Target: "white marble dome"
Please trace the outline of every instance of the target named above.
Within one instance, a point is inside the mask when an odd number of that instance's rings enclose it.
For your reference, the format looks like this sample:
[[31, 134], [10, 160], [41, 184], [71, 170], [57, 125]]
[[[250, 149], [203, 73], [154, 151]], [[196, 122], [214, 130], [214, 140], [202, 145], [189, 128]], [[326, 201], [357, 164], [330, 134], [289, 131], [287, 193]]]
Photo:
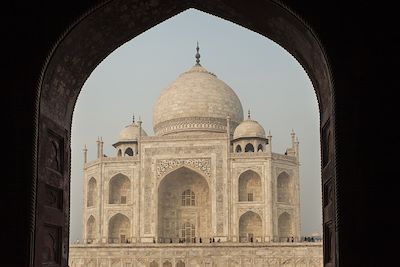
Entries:
[[[139, 124], [136, 122], [131, 123], [133, 124], [128, 125], [122, 129], [122, 130], [119, 134], [118, 141], [120, 142], [133, 141], [137, 141], [139, 137]], [[147, 136], [147, 134], [142, 127], [141, 131], [141, 135], [143, 136]]]
[[266, 136], [264, 128], [256, 121], [249, 118], [240, 123], [236, 128], [233, 135], [233, 139], [246, 138], [266, 138]]
[[215, 74], [211, 73], [199, 64], [197, 64], [188, 71], [181, 74], [172, 84], [162, 91], [154, 107], [153, 114], [153, 126], [155, 135], [164, 135], [182, 133], [186, 134], [203, 132], [226, 132], [226, 119], [229, 115], [232, 124], [235, 128], [243, 119], [243, 110], [241, 102], [235, 92], [225, 83], [217, 78]]

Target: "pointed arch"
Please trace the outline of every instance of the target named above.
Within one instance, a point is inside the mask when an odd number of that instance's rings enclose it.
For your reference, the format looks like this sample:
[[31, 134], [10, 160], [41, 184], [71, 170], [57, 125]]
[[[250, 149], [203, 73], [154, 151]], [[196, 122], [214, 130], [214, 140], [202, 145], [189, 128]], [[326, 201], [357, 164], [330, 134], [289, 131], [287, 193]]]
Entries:
[[133, 149], [129, 147], [125, 149], [124, 156], [133, 156], [134, 154]]
[[252, 170], [248, 170], [244, 172], [239, 176], [238, 185], [238, 196], [240, 202], [255, 201], [262, 201], [262, 187], [261, 178], [259, 174]]
[[293, 195], [293, 183], [292, 179], [287, 172], [282, 172], [278, 175], [277, 180], [277, 201], [280, 202], [291, 203], [293, 198], [292, 193]]
[[157, 197], [158, 201], [158, 237], [164, 242], [169, 242], [171, 238], [175, 241], [177, 237], [186, 238], [186, 232], [183, 236], [182, 228], [185, 223], [190, 223], [196, 231], [190, 234], [190, 238], [197, 236], [211, 236], [211, 203], [210, 190], [206, 178], [190, 168], [185, 167], [181, 167], [166, 175], [161, 181], [158, 187], [158, 193]]
[[118, 149], [117, 156], [120, 157], [122, 156], [122, 150], [120, 149]]
[[238, 144], [235, 149], [235, 152], [238, 153], [242, 152], [242, 149], [240, 145]]
[[176, 263], [176, 267], [185, 267], [185, 263], [181, 260], [180, 260]]
[[172, 263], [171, 262], [167, 260], [167, 262], [166, 260], [163, 264], [163, 267], [172, 267]]
[[261, 144], [259, 144], [257, 148], [257, 152], [263, 152], [263, 145]]
[[110, 179], [109, 184], [109, 204], [129, 204], [130, 202], [131, 188], [131, 183], [128, 177], [122, 174], [118, 174], [116, 175]]
[[251, 143], [247, 143], [249, 144], [246, 144], [245, 148], [245, 152], [254, 152], [254, 147]]
[[96, 205], [97, 203], [97, 183], [95, 178], [93, 177], [91, 177], [88, 182], [88, 184], [87, 189], [88, 187], [87, 194], [87, 207], [91, 207]]
[[86, 228], [86, 237], [87, 243], [93, 243], [96, 238], [97, 235], [96, 234], [97, 230], [96, 221], [93, 215], [91, 215], [87, 221]]
[[252, 211], [247, 211], [246, 213], [242, 214], [239, 220], [239, 241], [242, 242], [255, 242], [256, 238], [260, 239], [263, 235], [262, 226], [263, 225], [262, 220], [260, 215]]
[[111, 243], [126, 243], [130, 242], [131, 233], [130, 230], [130, 225], [131, 225], [130, 221], [128, 217], [120, 213], [116, 214], [110, 218], [108, 225], [108, 242]]
[[282, 241], [286, 241], [287, 239], [292, 237], [293, 235], [292, 219], [290, 214], [286, 212], [283, 212], [278, 218], [278, 230], [279, 240]]
[[150, 262], [150, 267], [158, 267], [159, 265], [157, 264], [159, 263], [154, 260]]

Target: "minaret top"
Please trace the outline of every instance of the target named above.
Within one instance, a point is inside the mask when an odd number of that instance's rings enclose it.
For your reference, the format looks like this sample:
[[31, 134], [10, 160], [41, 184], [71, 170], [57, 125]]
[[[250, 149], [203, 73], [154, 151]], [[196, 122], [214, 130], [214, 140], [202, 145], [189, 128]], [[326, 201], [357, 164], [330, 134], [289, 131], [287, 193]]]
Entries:
[[196, 65], [200, 65], [200, 58], [199, 49], [199, 45], [197, 41], [197, 45], [196, 50], [197, 52], [195, 56], [196, 58]]

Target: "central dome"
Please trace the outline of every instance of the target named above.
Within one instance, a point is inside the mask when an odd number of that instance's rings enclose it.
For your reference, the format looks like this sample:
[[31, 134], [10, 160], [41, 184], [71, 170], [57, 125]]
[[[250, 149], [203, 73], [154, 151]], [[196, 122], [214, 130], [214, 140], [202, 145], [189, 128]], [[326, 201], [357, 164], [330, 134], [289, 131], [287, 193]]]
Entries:
[[156, 103], [153, 114], [153, 127], [156, 135], [182, 134], [196, 134], [208, 132], [226, 132], [227, 118], [229, 115], [231, 122], [231, 127], [234, 129], [243, 119], [243, 109], [240, 100], [234, 91], [225, 83], [216, 77], [216, 75], [208, 71], [198, 63], [188, 71], [181, 74], [170, 86], [163, 90]]

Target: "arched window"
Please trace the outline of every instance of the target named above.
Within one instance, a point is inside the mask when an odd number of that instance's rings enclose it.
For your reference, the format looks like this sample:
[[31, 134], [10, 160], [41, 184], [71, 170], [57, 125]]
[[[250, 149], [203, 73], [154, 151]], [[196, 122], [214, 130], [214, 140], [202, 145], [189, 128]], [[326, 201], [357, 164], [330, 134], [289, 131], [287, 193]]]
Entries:
[[261, 151], [262, 153], [263, 149], [263, 148], [262, 144], [259, 144], [257, 148], [257, 151]]
[[182, 223], [181, 230], [181, 238], [185, 240], [185, 242], [189, 243], [193, 243], [194, 242], [195, 234], [195, 226], [192, 224], [188, 222], [187, 222], [183, 224]]
[[163, 267], [172, 267], [172, 263], [170, 261], [166, 261], [163, 263]]
[[185, 267], [185, 263], [181, 260], [180, 260], [176, 263], [176, 267]]
[[235, 151], [237, 153], [243, 152], [242, 151], [242, 149], [240, 145], [237, 145]]
[[283, 172], [278, 176], [277, 181], [277, 201], [280, 202], [285, 202], [290, 203], [291, 201], [291, 194], [292, 190], [291, 185], [291, 180], [289, 176], [286, 172]]
[[127, 156], [125, 155], [129, 156], [133, 156], [134, 154], [132, 148], [131, 149], [130, 147], [126, 149], [124, 155]]
[[248, 143], [245, 147], [245, 152], [254, 152], [254, 146], [250, 143]]
[[88, 183], [87, 200], [87, 207], [91, 207], [96, 205], [97, 193], [97, 184], [95, 178], [91, 177]]
[[196, 203], [195, 198], [195, 193], [189, 189], [186, 189], [182, 194], [181, 200], [182, 206], [195, 206]]
[[158, 263], [154, 260], [150, 263], [150, 267], [158, 267]]
[[117, 155], [119, 157], [123, 156], [122, 155], [122, 153], [121, 149], [119, 149]]
[[112, 178], [109, 183], [109, 204], [125, 204], [130, 203], [130, 194], [131, 190], [130, 187], [131, 184], [129, 178], [121, 174], [118, 174]]

